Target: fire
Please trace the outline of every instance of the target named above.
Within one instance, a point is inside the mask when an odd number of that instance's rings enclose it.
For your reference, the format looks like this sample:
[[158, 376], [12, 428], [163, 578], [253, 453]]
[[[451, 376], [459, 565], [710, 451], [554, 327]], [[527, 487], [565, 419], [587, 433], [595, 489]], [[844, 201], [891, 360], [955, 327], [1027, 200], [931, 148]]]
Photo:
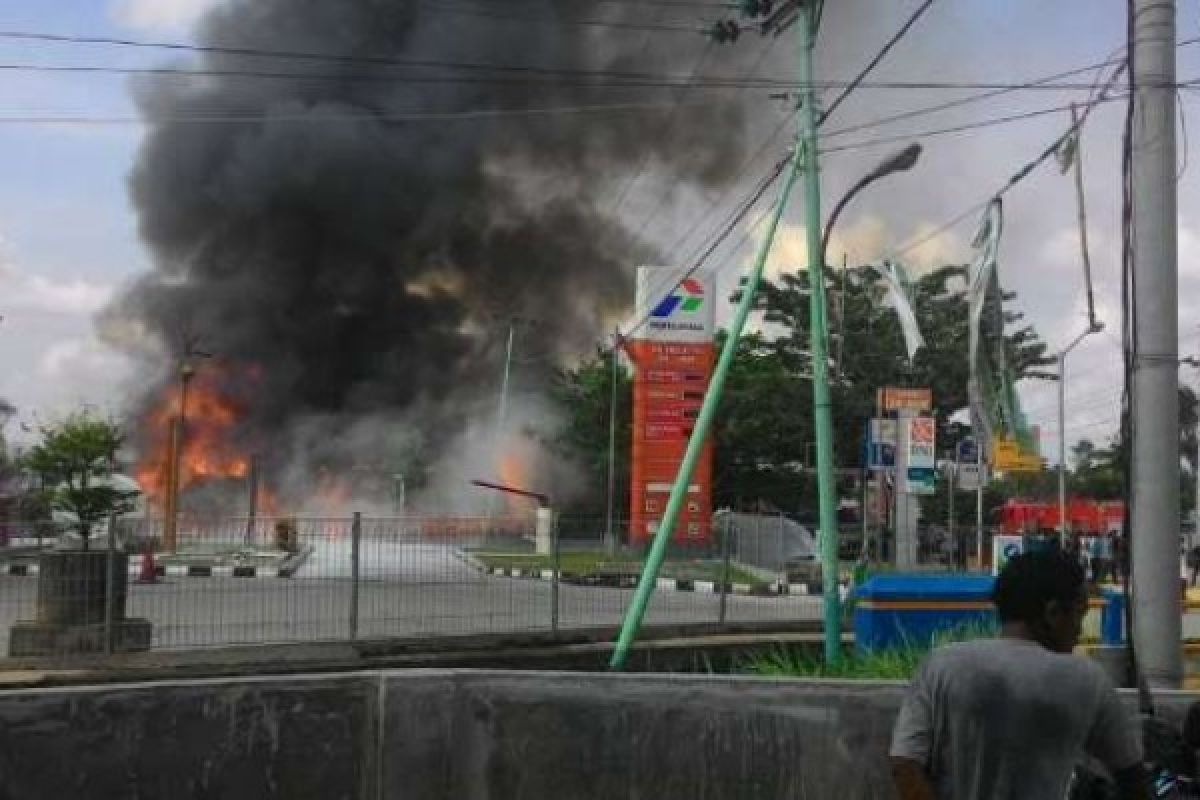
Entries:
[[350, 487], [347, 483], [336, 476], [327, 468], [322, 467], [317, 470], [316, 483], [313, 494], [307, 504], [308, 510], [321, 514], [336, 516], [344, 515], [348, 512], [352, 497], [352, 492]]
[[[529, 458], [523, 447], [510, 443], [499, 456], [496, 470], [502, 485], [525, 490], [536, 490], [530, 485], [531, 472], [528, 466]], [[518, 495], [505, 493], [504, 498], [505, 512], [518, 515], [528, 513], [531, 507], [529, 499]]]
[[[220, 386], [226, 378], [225, 370], [217, 366], [206, 365], [190, 382], [187, 388], [185, 415], [185, 429], [180, 457], [180, 492], [202, 483], [218, 479], [247, 479], [250, 469], [250, 458], [231, 443], [234, 428], [244, 413], [242, 407]], [[182, 389], [177, 383], [165, 388], [159, 401], [142, 421], [147, 443], [135, 472], [136, 477], [150, 503], [161, 508], [167, 488], [171, 431], [181, 411]]]

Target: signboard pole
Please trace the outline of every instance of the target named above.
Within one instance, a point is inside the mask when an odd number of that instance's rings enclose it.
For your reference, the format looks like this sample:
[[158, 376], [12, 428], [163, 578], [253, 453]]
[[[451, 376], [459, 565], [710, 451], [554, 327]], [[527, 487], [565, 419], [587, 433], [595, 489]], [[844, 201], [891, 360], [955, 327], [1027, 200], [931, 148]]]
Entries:
[[955, 516], [955, 504], [957, 463], [956, 458], [947, 463], [947, 470], [948, 532], [949, 540], [955, 548], [956, 554], [956, 560], [962, 561], [961, 547], [959, 548], [956, 535]]
[[895, 532], [896, 564], [897, 570], [910, 570], [916, 567], [916, 533], [911, 523], [909, 473], [911, 441], [911, 423], [914, 413], [908, 409], [899, 409], [898, 416], [899, 421], [896, 453]]
[[984, 497], [983, 446], [982, 436], [977, 436], [975, 444], [976, 454], [976, 470], [978, 475], [976, 493], [976, 544], [977, 566], [979, 570], [983, 570], [983, 503]]

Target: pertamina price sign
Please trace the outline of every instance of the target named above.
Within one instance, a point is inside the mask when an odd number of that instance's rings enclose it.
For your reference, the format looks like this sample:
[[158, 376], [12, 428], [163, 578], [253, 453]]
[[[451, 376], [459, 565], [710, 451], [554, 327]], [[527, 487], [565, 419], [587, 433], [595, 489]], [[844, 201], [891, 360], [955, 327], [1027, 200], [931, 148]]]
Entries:
[[[630, 541], [646, 542], [656, 533], [701, 407], [713, 367], [714, 287], [706, 274], [686, 275], [682, 268], [639, 268], [638, 273], [637, 319], [645, 321], [624, 348], [635, 366], [631, 484]], [[688, 487], [687, 499], [674, 531], [675, 541], [701, 544], [709, 539], [711, 526], [712, 438], [706, 443]]]

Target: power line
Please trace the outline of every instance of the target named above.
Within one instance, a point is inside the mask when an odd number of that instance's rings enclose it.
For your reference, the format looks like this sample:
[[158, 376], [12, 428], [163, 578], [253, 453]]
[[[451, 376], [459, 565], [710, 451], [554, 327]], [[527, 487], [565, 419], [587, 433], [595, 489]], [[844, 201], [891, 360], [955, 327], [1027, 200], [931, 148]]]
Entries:
[[701, 33], [704, 27], [700, 24], [690, 26], [659, 23], [642, 23], [613, 20], [583, 19], [567, 18], [543, 15], [519, 15], [507, 14], [484, 9], [465, 6], [452, 6], [442, 2], [420, 4], [423, 10], [432, 13], [468, 16], [537, 25], [568, 25], [575, 26], [680, 33]]
[[1058, 150], [1064, 140], [1080, 129], [1099, 102], [1104, 101], [1109, 91], [1124, 70], [1123, 67], [1116, 70], [1104, 87], [1091, 99], [1078, 119], [1066, 132], [1055, 139], [1049, 146], [1019, 169], [995, 192], [979, 203], [975, 204], [933, 230], [907, 242], [891, 252], [894, 257], [918, 248], [986, 208], [993, 200], [1001, 197], [1013, 188]]
[[239, 113], [219, 114], [203, 113], [154, 116], [148, 119], [135, 116], [66, 114], [24, 115], [0, 115], [0, 124], [94, 125], [155, 124], [165, 122], [187, 124], [251, 123], [260, 121], [330, 123], [350, 121], [411, 122], [434, 122], [532, 116], [619, 113], [629, 113], [643, 111], [659, 111], [675, 107], [673, 103], [620, 104], [499, 109], [476, 109], [446, 112], [406, 111], [387, 111], [352, 113]]
[[846, 99], [866, 78], [900, 40], [904, 37], [920, 18], [932, 5], [935, 0], [927, 0], [917, 8], [901, 27], [885, 44], [849, 85], [819, 114], [817, 122], [818, 126], [824, 123]]
[[[653, 152], [651, 148], [645, 148], [638, 167], [626, 182], [613, 207], [612, 214], [616, 214], [623, 205], [630, 191], [641, 179], [649, 165]], [[682, 89], [671, 107], [671, 111], [664, 125], [665, 136], [668, 140], [674, 132], [678, 122], [678, 113], [687, 95], [687, 89]], [[699, 56], [691, 71], [694, 78], [716, 46], [715, 40], [710, 40]]]
[[[656, 79], [624, 78], [615, 73], [616, 80], [582, 80], [588, 76], [603, 78], [610, 74], [600, 71], [574, 70], [574, 75], [582, 76], [578, 82], [561, 80], [555, 76], [572, 77], [572, 71], [536, 68], [490, 67], [498, 71], [542, 73], [547, 79], [534, 79], [517, 76], [478, 76], [301, 72], [234, 69], [62, 64], [1, 63], [0, 71], [11, 72], [83, 74], [154, 75], [164, 77], [232, 77], [266, 79], [381, 82], [388, 83], [510, 84], [542, 86], [577, 86], [583, 88], [681, 88], [719, 90], [771, 89], [799, 89], [830, 90], [849, 87], [850, 81], [835, 80], [815, 81], [808, 85], [792, 81], [758, 78], [741, 80], [716, 77], [702, 77], [690, 83], [685, 79]], [[1022, 91], [1089, 91], [1093, 85], [1078, 82], [1037, 84], [1008, 82], [934, 81], [865, 81], [856, 85], [856, 89], [904, 91], [947, 91], [979, 89]], [[1194, 82], [1159, 84], [1155, 88], [1189, 89], [1198, 87]], [[464, 66], [446, 62], [442, 67], [456, 69]]]
[[[674, 282], [674, 286], [667, 291], [672, 291], [697, 272], [722, 243], [731, 235], [741, 221], [752, 209], [766, 192], [779, 178], [792, 158], [790, 154], [777, 162], [768, 175], [764, 178], [718, 234], [712, 238], [708, 247], [682, 275]], [[651, 303], [649, 310], [621, 335], [628, 337], [632, 335], [648, 321], [656, 304]]]
[[[729, 181], [726, 188], [715, 203], [711, 205], [702, 218], [707, 218], [713, 207], [731, 191], [749, 167], [775, 138], [773, 135], [761, 145], [750, 158], [744, 160], [737, 172]], [[671, 191], [671, 187], [666, 187], [659, 197], [652, 211], [648, 214], [644, 215], [642, 221], [634, 235], [635, 239], [640, 237], [665, 208]], [[758, 57], [742, 74], [742, 78], [755, 76], [764, 62], [773, 51], [775, 44], [780, 40], [776, 38], [760, 50]], [[673, 291], [678, 285], [668, 287], [671, 278], [667, 277], [647, 292], [652, 296], [657, 296], [661, 293]], [[688, 230], [668, 251], [674, 251], [699, 226], [699, 217]], [[639, 176], [646, 165], [649, 153], [647, 153], [639, 170]], [[781, 121], [780, 128], [786, 124], [787, 118]], [[691, 259], [685, 259], [680, 263], [688, 263]]]
[[[967, 123], [911, 133], [837, 145], [820, 150], [823, 155], [846, 151], [857, 150], [912, 140], [997, 126], [1070, 111], [1071, 105], [1067, 104], [1014, 114], [990, 118]], [[1096, 102], [1107, 102], [1123, 99], [1124, 94], [1109, 97]]]

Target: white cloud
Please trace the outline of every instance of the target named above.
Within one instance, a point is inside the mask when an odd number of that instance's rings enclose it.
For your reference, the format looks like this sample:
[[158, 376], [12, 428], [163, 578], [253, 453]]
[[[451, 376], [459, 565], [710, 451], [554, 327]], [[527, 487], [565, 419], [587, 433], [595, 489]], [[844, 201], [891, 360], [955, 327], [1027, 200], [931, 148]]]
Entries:
[[40, 275], [21, 272], [10, 266], [0, 265], [0, 312], [15, 310], [74, 315], [85, 315], [94, 313], [107, 304], [112, 296], [113, 289], [110, 285], [92, 282], [79, 278], [56, 280]]
[[82, 339], [69, 339], [54, 343], [44, 351], [39, 360], [37, 370], [40, 375], [51, 380], [61, 380], [69, 378], [78, 378], [109, 373], [116, 363], [116, 355], [110, 350], [94, 340]]
[[122, 26], [144, 31], [163, 32], [177, 32], [187, 30], [208, 11], [220, 4], [223, 0], [115, 0], [111, 6], [111, 16]]

